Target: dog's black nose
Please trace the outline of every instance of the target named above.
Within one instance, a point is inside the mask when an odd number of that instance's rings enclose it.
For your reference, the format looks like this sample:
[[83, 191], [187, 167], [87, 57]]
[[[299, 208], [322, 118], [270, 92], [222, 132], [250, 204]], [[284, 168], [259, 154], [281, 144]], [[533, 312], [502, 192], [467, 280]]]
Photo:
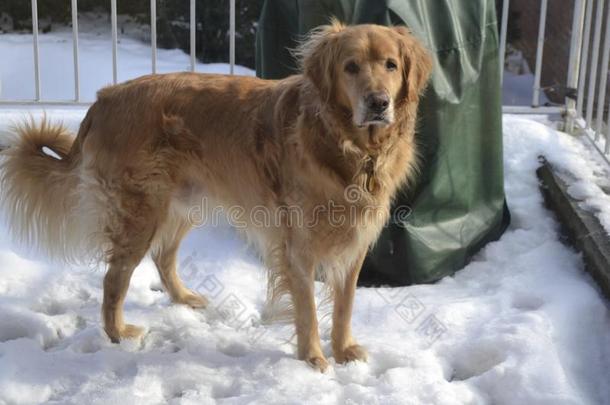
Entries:
[[384, 92], [373, 93], [369, 94], [366, 98], [366, 102], [367, 108], [377, 113], [383, 112], [388, 108], [390, 100], [388, 95]]

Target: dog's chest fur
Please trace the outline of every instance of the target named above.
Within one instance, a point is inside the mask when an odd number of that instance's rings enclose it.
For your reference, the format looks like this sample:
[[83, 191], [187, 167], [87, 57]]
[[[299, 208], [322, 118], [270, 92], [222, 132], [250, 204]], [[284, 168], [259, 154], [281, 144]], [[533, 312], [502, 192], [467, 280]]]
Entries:
[[[391, 203], [398, 189], [410, 175], [415, 167], [416, 155], [412, 132], [400, 130], [404, 128], [397, 124], [381, 133], [364, 135], [375, 135], [360, 142], [352, 136], [341, 133], [331, 133], [317, 117], [307, 114], [300, 114], [294, 131], [285, 146], [286, 165], [293, 172], [284, 177], [282, 203], [301, 207], [303, 211], [303, 227], [291, 230], [294, 237], [304, 242], [308, 249], [312, 249], [326, 267], [344, 267], [354, 260], [356, 255], [369, 247], [376, 239], [389, 218]], [[374, 138], [382, 141], [372, 148], [369, 142]]]

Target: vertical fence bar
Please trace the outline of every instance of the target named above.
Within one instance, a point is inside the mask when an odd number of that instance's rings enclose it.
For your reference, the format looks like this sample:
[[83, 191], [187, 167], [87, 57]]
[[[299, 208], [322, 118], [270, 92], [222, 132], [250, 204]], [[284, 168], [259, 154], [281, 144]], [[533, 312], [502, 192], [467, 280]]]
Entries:
[[592, 119], [593, 115], [594, 95], [595, 86], [598, 66], [599, 52], [602, 22], [602, 16], [603, 12], [604, 0], [598, 0], [594, 36], [592, 48], [592, 55], [589, 80], [587, 100], [586, 121], [586, 127], [591, 128]]
[[540, 82], [541, 78], [541, 73], [542, 61], [544, 46], [545, 34], [546, 16], [547, 12], [548, 0], [542, 0], [541, 4], [539, 26], [537, 44], [536, 58], [535, 73], [535, 77], [533, 90], [532, 107], [539, 107]]
[[77, 103], [80, 99], [80, 91], [79, 68], [78, 38], [78, 17], [77, 0], [71, 0], [72, 23], [73, 33], [73, 58], [74, 68], [73, 66], [74, 74], [74, 98]]
[[232, 75], [234, 74], [235, 56], [235, 24], [236, 20], [235, 11], [235, 0], [230, 0], [230, 74]]
[[501, 21], [500, 44], [499, 54], [500, 62], [500, 82], [503, 83], [504, 64], [505, 58], [506, 47], [507, 35], [507, 27], [509, 6], [510, 0], [504, 0], [503, 3]]
[[[604, 154], [610, 154], [610, 122], [609, 122], [607, 126], [607, 130], [605, 140]], [[610, 119], [608, 120], [610, 121]]]
[[190, 0], [190, 22], [189, 26], [190, 34], [190, 68], [191, 72], [195, 72], [196, 54], [196, 4], [195, 0]]
[[39, 54], [39, 49], [38, 26], [38, 17], [37, 0], [31, 0], [32, 22], [33, 43], [34, 63], [35, 89], [35, 98], [38, 102], [41, 97], [41, 82], [40, 77]]
[[584, 35], [582, 47], [582, 53], [579, 70], [580, 74], [577, 89], [577, 104], [576, 108], [578, 116], [583, 116], [584, 93], [589, 52], [592, 13], [594, 0], [587, 0], [586, 13], [584, 25]]
[[[580, 70], [580, 61], [582, 53], [583, 37], [583, 29], [585, 9], [585, 0], [575, 0], [574, 4], [569, 55], [568, 62], [567, 89], [575, 89], [578, 85], [580, 74], [583, 70]], [[577, 108], [577, 102], [571, 94], [565, 96], [565, 125], [564, 130], [568, 133], [573, 133], [575, 120], [578, 114]]]
[[151, 18], [150, 22], [151, 28], [151, 65], [152, 73], [155, 74], [157, 69], [156, 70], [157, 58], [157, 29], [156, 25], [157, 21], [156, 12], [156, 0], [150, 0], [150, 18]]
[[117, 9], [116, 0], [111, 0], [111, 25], [112, 47], [112, 58], [113, 80], [113, 84], [117, 84], [117, 41], [118, 43], [117, 36]]
[[607, 79], [608, 75], [608, 66], [610, 54], [610, 5], [607, 9], [607, 15], [606, 19], [607, 23], [604, 41], [602, 47], [603, 50], [601, 66], [597, 105], [597, 116], [595, 128], [595, 140], [599, 140], [599, 136], [603, 129], [603, 121], [606, 92]]
[[605, 142], [604, 153], [606, 154], [610, 154], [610, 124], [608, 125], [607, 126], [607, 130]]

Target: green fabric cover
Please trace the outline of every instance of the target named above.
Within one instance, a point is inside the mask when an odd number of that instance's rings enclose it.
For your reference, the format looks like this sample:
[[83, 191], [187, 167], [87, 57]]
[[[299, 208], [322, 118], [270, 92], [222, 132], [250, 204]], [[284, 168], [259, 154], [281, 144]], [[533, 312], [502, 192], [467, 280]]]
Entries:
[[373, 23], [387, 25], [405, 25], [431, 50], [435, 60], [433, 75], [420, 105], [417, 139], [423, 159], [422, 170], [415, 188], [401, 193], [395, 205], [410, 205], [413, 213], [403, 221], [392, 221], [385, 229], [365, 262], [360, 281], [366, 284], [388, 283], [400, 285], [433, 282], [462, 268], [481, 247], [499, 237], [511, 220], [505, 202], [503, 178], [501, 97], [497, 25], [494, 0], [293, 0], [265, 0], [259, 24], [257, 38], [257, 75], [264, 78], [278, 79], [296, 73], [295, 62], [289, 52], [310, 29], [328, 22], [331, 15], [348, 24]]

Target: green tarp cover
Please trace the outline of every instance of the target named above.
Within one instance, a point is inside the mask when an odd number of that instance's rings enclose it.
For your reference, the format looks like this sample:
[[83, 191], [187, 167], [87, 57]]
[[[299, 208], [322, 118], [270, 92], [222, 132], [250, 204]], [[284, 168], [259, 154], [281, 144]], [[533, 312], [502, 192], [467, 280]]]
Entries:
[[420, 104], [417, 139], [423, 159], [422, 170], [415, 188], [401, 192], [395, 206], [409, 205], [413, 211], [406, 219], [388, 224], [366, 261], [361, 276], [361, 283], [386, 283], [398, 285], [433, 282], [462, 268], [485, 243], [497, 239], [509, 223], [509, 214], [506, 207], [503, 184], [501, 102], [497, 24], [494, 0], [267, 0], [264, 4], [257, 33], [257, 75], [264, 78], [277, 79], [296, 73], [295, 62], [289, 52], [310, 29], [328, 22], [331, 15], [348, 24], [373, 23], [387, 25], [405, 25], [424, 43], [434, 56], [435, 66], [429, 86]]

